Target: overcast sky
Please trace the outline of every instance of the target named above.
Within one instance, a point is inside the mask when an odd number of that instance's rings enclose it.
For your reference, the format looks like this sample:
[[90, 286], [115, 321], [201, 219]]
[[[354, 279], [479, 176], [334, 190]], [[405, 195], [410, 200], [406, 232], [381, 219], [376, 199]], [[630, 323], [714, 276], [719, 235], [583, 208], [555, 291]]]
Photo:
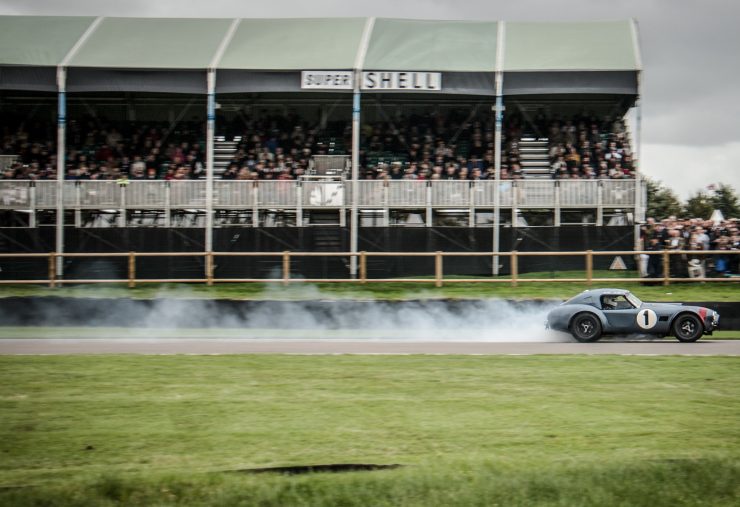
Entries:
[[711, 183], [725, 182], [740, 190], [740, 67], [740, 0], [374, 0], [367, 2], [347, 0], [189, 0], [0, 0], [0, 14], [94, 15], [172, 17], [325, 17], [370, 16], [427, 19], [479, 19], [515, 21], [598, 20], [636, 18], [639, 24], [643, 61], [642, 137], [643, 141], [641, 168], [645, 174], [662, 181], [684, 198]]

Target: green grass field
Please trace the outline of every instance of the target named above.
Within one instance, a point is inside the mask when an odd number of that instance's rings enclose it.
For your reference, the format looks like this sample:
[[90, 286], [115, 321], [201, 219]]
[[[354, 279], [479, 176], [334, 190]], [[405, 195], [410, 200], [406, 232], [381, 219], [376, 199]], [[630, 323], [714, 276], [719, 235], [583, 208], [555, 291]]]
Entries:
[[[64, 286], [56, 288], [32, 285], [10, 285], [0, 286], [0, 297], [21, 296], [114, 297], [149, 298], [204, 298], [301, 300], [322, 298], [345, 299], [378, 299], [397, 300], [406, 299], [449, 298], [566, 299], [586, 289], [610, 286], [632, 290], [642, 299], [648, 301], [740, 301], [740, 282], [736, 281], [709, 283], [674, 283], [668, 286], [656, 285], [648, 286], [633, 282], [594, 282], [592, 286], [582, 283], [560, 282], [556, 283], [522, 282], [516, 288], [507, 283], [457, 283], [449, 281], [442, 287], [436, 288], [431, 278], [429, 283], [369, 283], [362, 285], [355, 283], [330, 283], [308, 284], [296, 281], [290, 285], [253, 283], [247, 284], [217, 284], [210, 287], [203, 284], [142, 284], [130, 290], [124, 284]], [[550, 277], [551, 273], [538, 273], [531, 276]], [[562, 277], [568, 277], [567, 273], [561, 273]]]
[[[632, 357], [288, 356], [21, 356], [0, 358], [0, 505], [418, 505], [545, 505], [562, 506], [595, 505], [736, 505], [740, 492], [740, 366], [736, 357]], [[248, 468], [332, 463], [405, 464], [396, 470], [292, 476], [244, 473]]]

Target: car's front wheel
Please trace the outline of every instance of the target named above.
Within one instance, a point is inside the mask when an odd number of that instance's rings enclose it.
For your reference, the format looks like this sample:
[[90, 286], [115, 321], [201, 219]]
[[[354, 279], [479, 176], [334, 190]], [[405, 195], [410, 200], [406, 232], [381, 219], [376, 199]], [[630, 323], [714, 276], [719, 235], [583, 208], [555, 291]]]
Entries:
[[695, 342], [703, 335], [703, 327], [699, 318], [692, 314], [682, 314], [673, 322], [673, 334], [680, 342]]
[[574, 338], [580, 342], [595, 342], [601, 337], [602, 331], [601, 323], [597, 316], [591, 313], [582, 313], [575, 316], [571, 322], [570, 331]]

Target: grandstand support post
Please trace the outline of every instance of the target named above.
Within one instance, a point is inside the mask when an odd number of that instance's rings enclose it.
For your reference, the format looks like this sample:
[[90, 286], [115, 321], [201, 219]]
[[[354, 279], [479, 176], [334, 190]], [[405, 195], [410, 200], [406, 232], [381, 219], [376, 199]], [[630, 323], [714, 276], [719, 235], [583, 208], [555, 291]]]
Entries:
[[[494, 203], [493, 234], [493, 276], [499, 276], [499, 256], [497, 255], [500, 251], [500, 195], [501, 187], [500, 183], [501, 165], [502, 137], [503, 105], [501, 92], [503, 73], [499, 71], [496, 74], [496, 87], [497, 91], [496, 104], [494, 108], [495, 116], [495, 150], [494, 154], [495, 174]], [[512, 222], [515, 222], [515, 213], [512, 216]]]
[[[497, 255], [500, 251], [500, 194], [501, 188], [500, 184], [501, 180], [500, 178], [502, 149], [502, 126], [504, 109], [503, 104], [504, 51], [504, 47], [506, 39], [505, 35], [506, 25], [504, 21], [499, 21], [497, 28], [497, 36], [495, 74], [495, 90], [496, 100], [494, 109], [495, 129], [495, 136], [494, 140], [495, 146], [494, 156], [495, 176], [493, 222], [493, 249], [492, 276], [499, 276], [499, 256]], [[515, 222], [515, 215], [512, 215], [512, 222]]]
[[[351, 181], [351, 209], [350, 232], [350, 250], [354, 255], [358, 250], [358, 230], [359, 222], [357, 197], [358, 195], [359, 161], [360, 139], [360, 108], [361, 101], [360, 86], [361, 72], [356, 69], [354, 79], [353, 107], [352, 114], [352, 138]], [[357, 256], [350, 256], [350, 278], [357, 278]]]
[[[634, 231], [634, 247], [635, 251], [645, 248], [645, 246], [640, 245], [640, 225], [645, 219], [645, 207], [648, 204], [642, 202], [641, 180], [641, 173], [633, 168], [633, 175], [635, 179], [634, 200], [634, 213], [633, 217]], [[634, 149], [637, 162], [637, 170], [641, 169], [642, 124], [641, 109], [641, 70], [637, 75], [637, 80], [638, 94], [635, 103], [636, 122], [633, 143], [637, 145]], [[636, 38], [636, 26], [633, 19], [633, 33]]]
[[66, 67], [58, 66], [57, 71], [58, 105], [57, 128], [57, 142], [56, 215], [56, 263], [55, 276], [63, 276], [64, 231], [64, 198], [63, 194], [65, 175], [66, 143]]
[[596, 226], [603, 226], [603, 180], [598, 180], [597, 189], [597, 211]]
[[555, 184], [554, 189], [555, 193], [554, 222], [554, 227], [560, 227], [561, 223], [561, 186], [559, 180], [555, 180]]
[[[352, 126], [351, 189], [351, 212], [350, 235], [350, 249], [353, 254], [358, 253], [358, 233], [359, 223], [358, 200], [359, 160], [360, 141], [361, 87], [362, 71], [376, 17], [370, 17], [366, 19], [361, 39], [355, 57], [353, 69], [353, 93]], [[357, 278], [358, 257], [354, 255], [350, 257], [350, 278]]]
[[209, 68], [207, 72], [207, 121], [206, 144], [206, 194], [205, 198], [206, 212], [205, 251], [209, 253], [213, 251], [213, 176], [214, 154], [215, 114], [215, 68]]
[[645, 208], [647, 204], [643, 202], [642, 182], [639, 174], [635, 172], [634, 175], [634, 212], [633, 216], [634, 234], [634, 250], [637, 251], [646, 248], [646, 246], [641, 245], [641, 239], [640, 229], [641, 225], [645, 220]]

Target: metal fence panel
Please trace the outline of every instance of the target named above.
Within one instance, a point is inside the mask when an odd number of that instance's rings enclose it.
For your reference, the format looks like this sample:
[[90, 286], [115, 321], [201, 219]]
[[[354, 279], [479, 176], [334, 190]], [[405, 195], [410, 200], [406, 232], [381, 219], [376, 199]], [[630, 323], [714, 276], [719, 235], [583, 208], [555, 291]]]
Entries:
[[258, 201], [260, 206], [265, 207], [272, 207], [295, 208], [297, 205], [297, 185], [295, 181], [285, 180], [287, 181], [260, 181], [258, 185]]
[[433, 206], [453, 206], [468, 207], [470, 203], [470, 186], [471, 182], [467, 181], [431, 181], [432, 203]]
[[516, 196], [516, 202], [518, 207], [554, 207], [555, 201], [555, 191], [554, 182], [550, 180], [537, 181], [531, 180], [517, 180], [514, 191]]
[[[365, 207], [385, 207], [385, 197], [387, 182], [380, 180], [363, 180], [358, 182], [358, 205]], [[351, 192], [350, 190], [349, 195], [350, 203], [351, 201]], [[351, 185], [347, 186], [351, 189]]]
[[254, 182], [250, 180], [240, 180], [230, 181], [214, 181], [214, 208], [246, 209], [252, 207], [254, 203]]
[[[491, 180], [476, 182], [473, 193], [476, 207], [486, 208], [490, 208], [494, 207], [495, 197], [496, 182]], [[511, 181], [505, 180], [499, 182], [499, 202], [501, 207], [510, 207], [512, 204], [513, 185]]]
[[559, 182], [560, 188], [560, 203], [561, 207], [596, 206], [598, 202], [598, 192], [599, 180], [564, 180]]
[[[472, 204], [478, 208], [493, 208], [496, 181], [431, 181], [400, 180], [380, 181], [370, 180], [357, 182], [359, 206], [376, 207], [421, 208], [430, 205], [436, 207], [467, 207]], [[297, 208], [298, 189], [301, 184], [302, 196], [301, 205], [305, 207], [340, 207], [351, 205], [351, 181], [306, 181], [214, 181], [214, 208], [246, 209], [254, 206], [256, 183], [258, 206], [266, 207]], [[635, 180], [630, 180], [504, 180], [499, 183], [501, 207], [512, 207], [515, 203], [519, 207], [555, 208], [555, 184], [559, 183], [560, 207], [597, 207], [600, 187], [603, 207], [630, 207], [635, 206]], [[205, 208], [206, 181], [161, 181], [131, 181], [125, 188], [125, 207], [134, 209], [166, 207], [168, 184], [170, 189], [170, 207], [175, 208]], [[115, 181], [71, 180], [64, 182], [64, 205], [68, 208], [95, 209], [120, 208], [122, 203], [121, 188]], [[26, 209], [31, 207], [31, 182], [27, 180], [0, 180], [0, 209]], [[35, 181], [35, 201], [37, 209], [51, 209], [56, 207], [57, 181]], [[426, 202], [429, 194], [431, 202]]]
[[168, 182], [164, 181], [131, 181], [126, 188], [126, 207], [149, 209], [152, 208], [162, 208], [166, 207], [166, 198]]
[[195, 181], [190, 181], [170, 180], [170, 195], [171, 207], [176, 208], [205, 208], [206, 182], [201, 180]]
[[48, 209], [56, 207], [57, 185], [56, 181], [36, 181], [36, 205], [38, 209]]
[[65, 207], [75, 208], [79, 207], [83, 209], [106, 209], [110, 208], [115, 209], [120, 208], [121, 204], [121, 187], [114, 181], [106, 181], [81, 180], [77, 181], [66, 181], [64, 184], [64, 201]]
[[29, 181], [5, 180], [0, 182], [0, 209], [18, 209], [29, 208], [31, 205], [31, 189]]
[[388, 190], [388, 203], [390, 207], [398, 206], [399, 207], [426, 207], [426, 181], [404, 180], [390, 180]]

